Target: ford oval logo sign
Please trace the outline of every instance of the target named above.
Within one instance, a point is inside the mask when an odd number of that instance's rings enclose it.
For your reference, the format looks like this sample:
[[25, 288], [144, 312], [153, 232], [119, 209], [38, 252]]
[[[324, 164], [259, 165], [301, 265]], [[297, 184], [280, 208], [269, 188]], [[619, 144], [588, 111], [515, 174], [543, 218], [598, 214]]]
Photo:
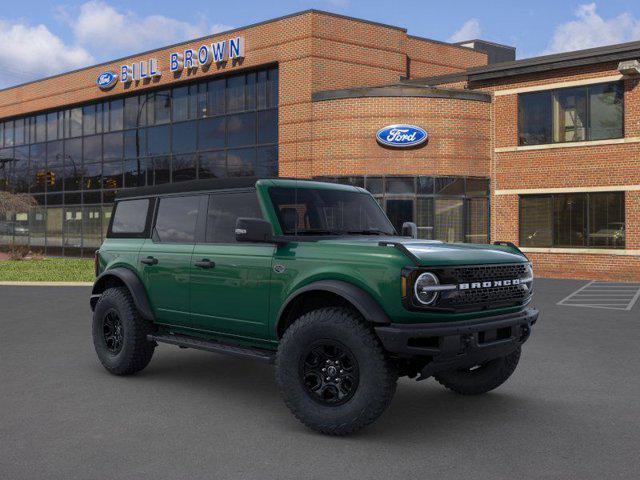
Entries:
[[377, 132], [376, 137], [378, 142], [386, 146], [397, 148], [404, 148], [415, 147], [422, 144], [427, 141], [428, 136], [426, 131], [419, 127], [412, 125], [397, 124], [384, 127]]
[[106, 90], [112, 87], [116, 83], [118, 78], [117, 75], [110, 71], [106, 71], [101, 73], [96, 79], [96, 83], [99, 88], [103, 90]]

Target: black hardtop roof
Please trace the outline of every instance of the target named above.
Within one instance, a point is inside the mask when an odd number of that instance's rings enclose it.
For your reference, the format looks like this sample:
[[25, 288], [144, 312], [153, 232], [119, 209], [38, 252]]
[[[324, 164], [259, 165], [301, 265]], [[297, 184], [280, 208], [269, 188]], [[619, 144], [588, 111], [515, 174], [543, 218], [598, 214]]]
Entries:
[[307, 179], [280, 177], [229, 177], [227, 178], [218, 178], [194, 180], [174, 183], [170, 183], [154, 186], [148, 186], [124, 189], [117, 192], [116, 197], [116, 202], [126, 198], [147, 197], [177, 193], [198, 192], [221, 190], [245, 189], [254, 187], [259, 180], [271, 180], [275, 181], [290, 180], [312, 183], [326, 183]]

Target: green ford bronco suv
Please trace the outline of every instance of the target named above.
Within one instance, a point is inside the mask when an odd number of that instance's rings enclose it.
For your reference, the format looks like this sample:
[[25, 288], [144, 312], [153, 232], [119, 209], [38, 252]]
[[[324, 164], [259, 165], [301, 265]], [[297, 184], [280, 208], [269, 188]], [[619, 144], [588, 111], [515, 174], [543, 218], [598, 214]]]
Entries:
[[374, 422], [390, 404], [399, 375], [423, 380], [432, 376], [445, 387], [463, 395], [483, 394], [503, 384], [513, 372], [539, 313], [530, 307], [533, 277], [531, 263], [515, 246], [507, 243], [492, 245], [451, 244], [415, 239], [415, 225], [407, 222], [400, 237], [374, 198], [363, 188], [299, 180], [235, 178], [204, 180], [127, 190], [117, 198], [105, 242], [96, 253], [96, 279], [90, 301], [93, 312], [93, 340], [100, 362], [112, 374], [125, 375], [140, 371], [149, 363], [158, 343], [229, 354], [274, 363], [277, 384], [287, 406], [302, 423], [323, 433], [343, 436]]

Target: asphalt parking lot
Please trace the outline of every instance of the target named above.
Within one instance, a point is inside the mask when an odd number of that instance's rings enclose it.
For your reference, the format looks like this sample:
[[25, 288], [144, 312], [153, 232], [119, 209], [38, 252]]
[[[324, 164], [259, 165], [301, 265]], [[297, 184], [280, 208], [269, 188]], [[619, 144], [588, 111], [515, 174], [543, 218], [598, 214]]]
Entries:
[[468, 478], [481, 479], [581, 479], [638, 478], [640, 433], [640, 304], [628, 311], [555, 305], [588, 282], [538, 279], [535, 303], [542, 315], [512, 379], [501, 388], [482, 397], [468, 398], [450, 393], [431, 380], [420, 383], [402, 378], [392, 406], [375, 425], [350, 438], [330, 438], [313, 433], [299, 424], [282, 403], [275, 386], [272, 367], [249, 361], [162, 345], [147, 369], [135, 377], [110, 376], [98, 363], [91, 341], [88, 287], [0, 287], [0, 479], [296, 479], [319, 478], [358, 479]]

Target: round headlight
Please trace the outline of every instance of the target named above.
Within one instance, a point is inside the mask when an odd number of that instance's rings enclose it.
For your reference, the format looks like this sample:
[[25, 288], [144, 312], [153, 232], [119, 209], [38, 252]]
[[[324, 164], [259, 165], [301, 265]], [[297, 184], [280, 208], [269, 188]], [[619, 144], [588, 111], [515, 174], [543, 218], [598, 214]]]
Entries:
[[419, 275], [414, 284], [414, 292], [416, 300], [423, 305], [429, 305], [435, 302], [439, 292], [430, 289], [430, 287], [438, 286], [439, 282], [437, 276], [429, 272]]

